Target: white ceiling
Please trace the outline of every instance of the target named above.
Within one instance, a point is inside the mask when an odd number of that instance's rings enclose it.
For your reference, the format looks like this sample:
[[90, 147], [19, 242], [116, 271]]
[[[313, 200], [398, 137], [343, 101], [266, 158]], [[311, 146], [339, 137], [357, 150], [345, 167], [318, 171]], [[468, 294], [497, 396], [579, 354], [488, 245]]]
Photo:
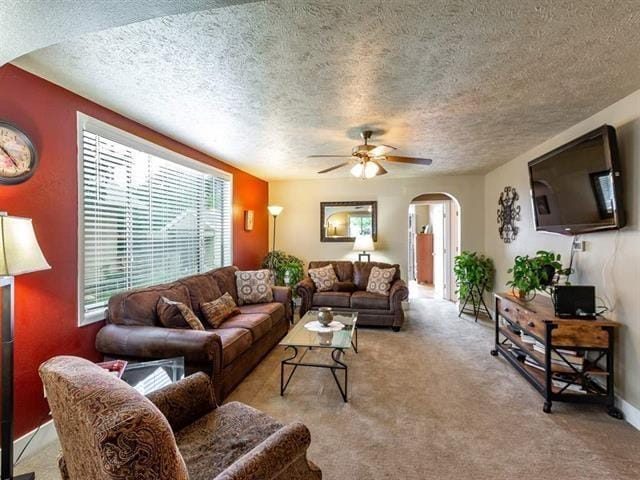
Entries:
[[[612, 103], [640, 87], [640, 2], [632, 0], [506, 2], [502, 0], [477, 1], [271, 0], [163, 17], [86, 35], [21, 57], [16, 64], [179, 140], [266, 179], [317, 178], [316, 171], [339, 162], [331, 159], [306, 159], [307, 154], [348, 154], [357, 140], [358, 127], [366, 125], [386, 133], [374, 140], [399, 147], [397, 154], [434, 158], [432, 167], [385, 165], [394, 176], [479, 173], [492, 169]], [[334, 175], [349, 175], [344, 168]]]
[[210, 9], [247, 2], [251, 0], [85, 0], [0, 0], [0, 66], [24, 54], [89, 32], [101, 30], [157, 17], [205, 9]]

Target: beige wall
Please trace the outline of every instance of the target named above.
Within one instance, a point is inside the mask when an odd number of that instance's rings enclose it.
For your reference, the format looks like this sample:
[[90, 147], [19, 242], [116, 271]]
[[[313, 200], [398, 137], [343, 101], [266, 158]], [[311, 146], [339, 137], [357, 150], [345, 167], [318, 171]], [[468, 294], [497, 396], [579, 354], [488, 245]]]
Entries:
[[269, 182], [269, 203], [283, 205], [284, 211], [278, 218], [276, 249], [298, 256], [307, 263], [311, 260], [336, 259], [357, 259], [357, 252], [352, 252], [352, 243], [320, 243], [320, 201], [374, 200], [378, 202], [378, 240], [371, 259], [401, 264], [402, 276], [406, 279], [408, 254], [408, 208], [413, 198], [421, 194], [435, 192], [448, 192], [461, 203], [462, 249], [482, 250], [484, 241], [483, 191], [484, 185], [483, 176], [472, 176], [412, 178], [394, 178], [390, 175], [369, 180], [351, 179], [329, 179], [282, 181]]
[[[640, 90], [491, 172], [485, 178], [485, 240], [486, 254], [493, 258], [496, 266], [496, 289], [503, 290], [508, 277], [506, 272], [517, 254], [533, 254], [539, 249], [553, 250], [563, 255], [563, 260], [568, 261], [570, 250], [571, 238], [552, 234], [534, 232], [529, 190], [527, 162], [585, 133], [606, 123], [616, 127], [622, 160], [628, 226], [620, 231], [595, 233], [581, 236], [587, 243], [587, 250], [576, 254], [577, 275], [571, 279], [573, 283], [596, 285], [597, 294], [616, 306], [610, 316], [622, 323], [617, 358], [617, 392], [628, 404], [622, 404], [628, 417], [639, 413], [629, 408], [629, 404], [640, 409], [640, 243], [638, 198], [640, 183]], [[522, 211], [522, 219], [518, 224], [520, 232], [516, 240], [510, 244], [505, 244], [498, 238], [496, 218], [498, 196], [506, 185], [517, 187]], [[584, 200], [576, 198], [576, 204]]]

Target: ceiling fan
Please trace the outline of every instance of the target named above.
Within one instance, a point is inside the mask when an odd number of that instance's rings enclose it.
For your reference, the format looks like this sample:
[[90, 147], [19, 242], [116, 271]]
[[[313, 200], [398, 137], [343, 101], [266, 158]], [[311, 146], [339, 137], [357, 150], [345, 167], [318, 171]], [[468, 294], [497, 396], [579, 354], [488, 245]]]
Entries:
[[353, 148], [351, 155], [311, 155], [307, 158], [351, 158], [351, 160], [320, 171], [317, 173], [322, 174], [330, 172], [348, 165], [352, 165], [350, 172], [354, 177], [365, 179], [371, 178], [389, 173], [379, 162], [384, 161], [427, 166], [432, 164], [432, 159], [387, 155], [396, 149], [395, 147], [384, 145], [375, 146], [368, 143], [373, 133], [371, 130], [365, 130], [360, 133], [364, 143]]

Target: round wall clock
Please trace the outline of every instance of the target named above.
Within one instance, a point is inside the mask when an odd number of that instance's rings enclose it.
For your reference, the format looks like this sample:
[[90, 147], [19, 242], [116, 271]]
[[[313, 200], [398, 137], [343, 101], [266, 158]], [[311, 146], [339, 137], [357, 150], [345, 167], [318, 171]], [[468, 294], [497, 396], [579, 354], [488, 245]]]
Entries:
[[38, 161], [37, 154], [33, 144], [26, 134], [12, 124], [0, 121], [0, 184], [10, 185], [24, 182], [32, 176], [37, 166]]
[[514, 224], [520, 220], [520, 214], [521, 208], [517, 203], [519, 199], [519, 195], [514, 187], [507, 186], [499, 196], [497, 213], [498, 231], [500, 238], [506, 243], [511, 243], [517, 236], [520, 228]]

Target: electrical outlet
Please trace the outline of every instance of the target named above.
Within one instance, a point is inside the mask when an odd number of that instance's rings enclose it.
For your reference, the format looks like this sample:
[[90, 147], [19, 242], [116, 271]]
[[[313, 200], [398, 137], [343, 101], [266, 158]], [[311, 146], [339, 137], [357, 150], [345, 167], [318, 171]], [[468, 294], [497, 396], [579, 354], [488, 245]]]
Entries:
[[573, 250], [576, 251], [582, 252], [586, 250], [586, 241], [580, 240], [575, 240], [573, 243]]

